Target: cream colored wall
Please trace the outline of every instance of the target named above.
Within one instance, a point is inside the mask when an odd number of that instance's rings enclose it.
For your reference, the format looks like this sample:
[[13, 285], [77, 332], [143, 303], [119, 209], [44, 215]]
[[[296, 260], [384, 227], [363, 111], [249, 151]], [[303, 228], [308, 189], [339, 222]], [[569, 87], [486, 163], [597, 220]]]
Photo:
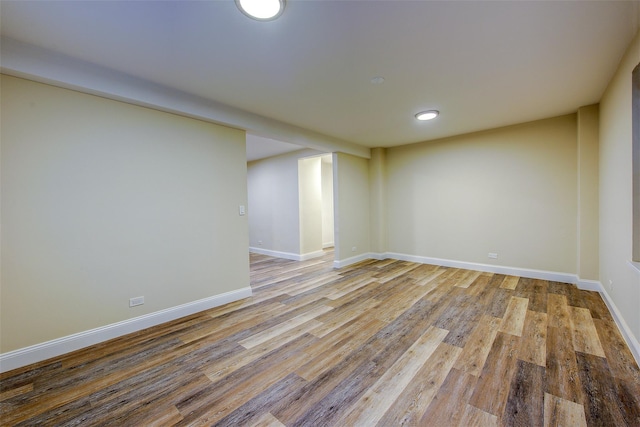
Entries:
[[630, 45], [615, 75], [607, 87], [600, 104], [600, 149], [599, 153], [600, 171], [600, 209], [599, 213], [600, 235], [600, 280], [637, 340], [640, 341], [640, 271], [630, 263], [632, 251], [632, 145], [631, 74], [634, 67], [640, 63], [640, 31]]
[[599, 105], [592, 105], [580, 108], [577, 113], [578, 127], [578, 134], [577, 138], [578, 150], [578, 238], [577, 255], [578, 261], [577, 270], [578, 276], [582, 279], [599, 280], [599, 213], [598, 184], [599, 174], [598, 170], [599, 136]]
[[322, 210], [321, 157], [312, 157], [308, 158], [299, 159], [298, 164], [298, 179], [300, 230], [300, 249], [301, 255], [316, 253], [322, 250]]
[[369, 162], [370, 174], [370, 213], [371, 228], [370, 232], [371, 240], [371, 252], [378, 254], [386, 253], [388, 244], [387, 231], [387, 192], [386, 188], [387, 184], [386, 161], [386, 148], [373, 148], [371, 151], [371, 158]]
[[[249, 286], [247, 217], [238, 216], [238, 205], [246, 203], [246, 169], [244, 132], [13, 77], [1, 76], [1, 184], [1, 351], [2, 353]], [[145, 305], [129, 308], [129, 297], [145, 296]]]
[[336, 240], [335, 245], [335, 258], [337, 262], [370, 252], [369, 173], [368, 159], [358, 157], [342, 153], [334, 153], [333, 161], [334, 167], [334, 200]]
[[[576, 134], [576, 115], [566, 116], [430, 142], [387, 149], [387, 166], [388, 250], [394, 253], [576, 274], [577, 157]], [[490, 252], [498, 254], [498, 259], [487, 258]]]
[[330, 247], [334, 246], [334, 214], [333, 191], [333, 156], [330, 154], [326, 154], [321, 157], [321, 171], [322, 175], [321, 179], [322, 193], [322, 243], [323, 247]]

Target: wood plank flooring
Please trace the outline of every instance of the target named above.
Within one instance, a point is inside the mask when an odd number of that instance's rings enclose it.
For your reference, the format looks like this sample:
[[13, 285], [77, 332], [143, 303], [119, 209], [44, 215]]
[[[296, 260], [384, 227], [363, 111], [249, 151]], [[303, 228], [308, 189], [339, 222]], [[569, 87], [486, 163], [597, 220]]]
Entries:
[[0, 421], [2, 425], [243, 426], [640, 426], [640, 371], [600, 296], [566, 284], [392, 260], [364, 262], [338, 270], [332, 268], [333, 253], [303, 263], [251, 254], [251, 279], [254, 296], [53, 359], [0, 375]]

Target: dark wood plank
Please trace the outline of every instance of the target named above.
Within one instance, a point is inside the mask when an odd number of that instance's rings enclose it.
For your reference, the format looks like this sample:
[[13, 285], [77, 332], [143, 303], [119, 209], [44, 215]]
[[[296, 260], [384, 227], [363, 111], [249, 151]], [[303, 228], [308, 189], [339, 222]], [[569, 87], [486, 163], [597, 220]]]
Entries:
[[584, 389], [584, 403], [587, 425], [615, 426], [630, 425], [638, 425], [638, 422], [628, 423], [625, 419], [625, 410], [621, 408], [622, 404], [618, 399], [618, 391], [615, 382], [612, 381], [608, 365], [606, 359], [588, 354], [578, 352], [576, 356], [580, 379]]
[[545, 369], [544, 367], [520, 360], [518, 360], [516, 370], [511, 384], [510, 391], [505, 410], [502, 416], [502, 424], [508, 426], [543, 426], [544, 418]]

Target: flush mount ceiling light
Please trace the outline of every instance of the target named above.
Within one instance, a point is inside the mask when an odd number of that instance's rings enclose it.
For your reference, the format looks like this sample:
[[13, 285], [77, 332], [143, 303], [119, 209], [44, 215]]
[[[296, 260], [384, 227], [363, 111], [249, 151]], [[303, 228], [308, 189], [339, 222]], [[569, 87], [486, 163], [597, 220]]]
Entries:
[[439, 111], [435, 110], [430, 110], [426, 111], [423, 111], [416, 114], [415, 116], [417, 120], [424, 121], [435, 119], [439, 114]]
[[253, 19], [263, 21], [273, 20], [279, 17], [283, 13], [285, 5], [285, 0], [235, 0], [236, 4], [242, 13]]

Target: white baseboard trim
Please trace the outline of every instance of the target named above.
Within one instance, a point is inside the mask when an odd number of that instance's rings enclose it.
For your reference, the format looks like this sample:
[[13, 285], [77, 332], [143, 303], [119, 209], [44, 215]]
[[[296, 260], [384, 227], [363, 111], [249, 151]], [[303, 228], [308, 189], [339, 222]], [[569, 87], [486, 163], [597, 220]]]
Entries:
[[325, 255], [322, 250], [308, 253], [304, 254], [299, 254], [272, 250], [254, 247], [250, 247], [249, 250], [251, 252], [265, 255], [280, 258], [292, 260], [297, 261], [304, 261]]
[[287, 259], [296, 261], [300, 261], [300, 255], [298, 254], [286, 252], [270, 250], [256, 247], [250, 247], [248, 251], [255, 253], [274, 257]]
[[243, 288], [162, 310], [119, 322], [42, 343], [5, 353], [0, 355], [0, 373], [5, 372], [31, 364], [39, 362], [134, 332], [206, 310], [235, 301], [250, 297], [252, 293], [251, 287]]
[[578, 277], [574, 274], [513, 267], [469, 262], [411, 255], [386, 252], [383, 257], [419, 263], [436, 265], [473, 270], [494, 273], [546, 280], [575, 284], [578, 282]]
[[325, 255], [324, 251], [320, 250], [321, 251], [317, 251], [304, 254], [300, 255], [300, 261], [304, 261], [315, 258], [320, 257]]
[[333, 267], [337, 269], [345, 267], [365, 260], [370, 259], [379, 259], [377, 260], [384, 259], [377, 256], [380, 254], [369, 253], [366, 253], [342, 260], [334, 260]]
[[334, 242], [332, 241], [333, 242], [329, 242], [323, 243], [322, 248], [325, 249], [334, 247]]

